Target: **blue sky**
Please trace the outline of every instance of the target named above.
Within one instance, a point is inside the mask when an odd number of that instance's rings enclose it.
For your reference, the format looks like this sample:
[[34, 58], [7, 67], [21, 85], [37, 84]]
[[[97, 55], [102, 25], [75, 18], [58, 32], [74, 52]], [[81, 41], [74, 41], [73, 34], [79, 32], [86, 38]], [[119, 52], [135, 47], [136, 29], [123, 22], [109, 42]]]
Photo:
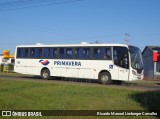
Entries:
[[[0, 48], [0, 55], [4, 49], [10, 49], [13, 54], [16, 46], [17, 45], [34, 44], [38, 43], [49, 44], [78, 44], [82, 42], [87, 42], [92, 43], [96, 41], [103, 43], [120, 43], [124, 44], [125, 34], [126, 33], [130, 35], [128, 38], [129, 40], [129, 44], [138, 46], [142, 51], [146, 45], [156, 45], [160, 46], [160, 0], [83, 0], [75, 2], [62, 4], [56, 4], [45, 6], [36, 7], [24, 9], [20, 9], [3, 11], [0, 7], [0, 39], [1, 43]], [[0, 0], [0, 4], [7, 1], [18, 1], [16, 0]], [[68, 1], [70, 0], [54, 0], [56, 2]]]

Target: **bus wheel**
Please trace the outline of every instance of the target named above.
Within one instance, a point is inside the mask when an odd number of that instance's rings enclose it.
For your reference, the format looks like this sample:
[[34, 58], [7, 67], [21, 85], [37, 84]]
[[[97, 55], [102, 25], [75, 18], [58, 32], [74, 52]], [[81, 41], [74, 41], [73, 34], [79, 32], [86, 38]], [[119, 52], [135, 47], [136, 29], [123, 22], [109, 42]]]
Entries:
[[44, 71], [43, 69], [41, 73], [42, 79], [49, 80], [51, 78], [50, 75], [50, 71], [48, 69], [44, 69]]
[[110, 84], [111, 82], [111, 77], [110, 73], [107, 72], [103, 72], [99, 74], [99, 82], [102, 84], [107, 85], [105, 84]]

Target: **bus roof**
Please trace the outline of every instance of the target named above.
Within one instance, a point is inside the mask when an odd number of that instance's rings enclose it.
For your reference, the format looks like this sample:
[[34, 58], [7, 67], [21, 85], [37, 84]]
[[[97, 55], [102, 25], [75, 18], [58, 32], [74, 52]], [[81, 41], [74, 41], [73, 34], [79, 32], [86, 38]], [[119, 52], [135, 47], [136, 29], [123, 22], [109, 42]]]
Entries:
[[88, 46], [92, 47], [97, 46], [121, 46], [128, 47], [128, 45], [124, 44], [108, 44], [104, 43], [106, 44], [49, 44], [51, 45], [47, 44], [49, 45], [44, 44], [32, 45], [17, 45], [17, 47], [83, 47]]

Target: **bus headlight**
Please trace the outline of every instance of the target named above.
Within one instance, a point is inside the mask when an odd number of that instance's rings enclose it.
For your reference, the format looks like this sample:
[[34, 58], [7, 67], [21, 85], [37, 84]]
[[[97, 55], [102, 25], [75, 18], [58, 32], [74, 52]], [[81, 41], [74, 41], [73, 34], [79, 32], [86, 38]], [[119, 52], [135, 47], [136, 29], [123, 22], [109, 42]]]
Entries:
[[135, 75], [136, 75], [136, 71], [132, 70], [132, 74]]

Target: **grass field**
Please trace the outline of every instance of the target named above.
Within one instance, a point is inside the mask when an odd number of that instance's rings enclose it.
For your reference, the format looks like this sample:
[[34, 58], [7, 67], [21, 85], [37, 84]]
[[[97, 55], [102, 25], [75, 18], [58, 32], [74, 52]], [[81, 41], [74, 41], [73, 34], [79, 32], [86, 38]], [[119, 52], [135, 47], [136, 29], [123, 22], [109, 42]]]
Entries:
[[[160, 110], [160, 91], [150, 91], [125, 89], [116, 87], [98, 86], [90, 85], [68, 84], [70, 83], [65, 84], [61, 84], [45, 82], [37, 82], [21, 80], [10, 80], [2, 78], [0, 80], [0, 109], [3, 110], [150, 110]], [[72, 117], [68, 116], [64, 117], [63, 116], [59, 117], [41, 117], [44, 118], [70, 119], [79, 118], [84, 119], [82, 118], [87, 118], [93, 119], [91, 118], [99, 119], [104, 118], [119, 119], [138, 118], [134, 116], [125, 117], [121, 116], [117, 117], [118, 116], [113, 116], [105, 117], [107, 116], [81, 117]], [[160, 117], [152, 116], [141, 116], [137, 119], [155, 119]], [[17, 116], [13, 118], [18, 118]], [[28, 118], [30, 117], [25, 117]]]

